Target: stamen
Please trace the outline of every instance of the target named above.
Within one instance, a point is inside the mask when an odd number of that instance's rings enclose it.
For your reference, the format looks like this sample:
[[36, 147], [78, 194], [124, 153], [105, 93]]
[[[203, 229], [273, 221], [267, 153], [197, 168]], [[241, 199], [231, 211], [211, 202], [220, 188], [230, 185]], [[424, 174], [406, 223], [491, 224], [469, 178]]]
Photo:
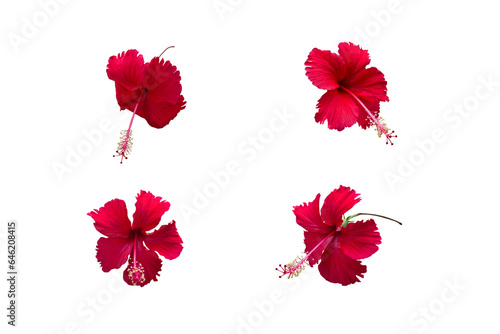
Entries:
[[393, 143], [390, 138], [396, 138], [397, 136], [394, 131], [389, 129], [386, 124], [383, 120], [382, 118], [378, 117], [378, 118], [374, 116], [372, 112], [369, 111], [367, 107], [363, 104], [357, 96], [348, 89], [342, 86], [338, 88], [340, 88], [344, 90], [350, 94], [363, 108], [367, 113], [371, 119], [372, 123], [376, 125], [376, 130], [379, 137], [381, 137], [383, 133], [386, 137], [386, 144], [391, 143], [392, 146], [394, 144]]
[[135, 264], [130, 265], [127, 269], [127, 276], [134, 286], [140, 285], [145, 282], [145, 271], [143, 265], [138, 262], [133, 263]]
[[132, 132], [131, 127], [139, 104], [146, 90], [142, 88], [141, 94], [134, 109], [132, 117], [129, 126], [128, 130], [122, 130], [120, 133], [120, 140], [118, 144], [118, 148], [116, 152], [117, 154], [112, 157], [122, 156], [120, 164], [123, 162], [123, 158], [128, 159], [126, 155], [130, 154], [132, 146], [132, 136], [131, 138]]
[[145, 272], [144, 268], [141, 263], [138, 262], [136, 257], [137, 251], [137, 234], [136, 232], [134, 240], [133, 259], [129, 259], [129, 265], [127, 269], [128, 275], [128, 276], [130, 280], [134, 286], [144, 283], [145, 279]]
[[120, 138], [116, 152], [117, 154], [112, 156], [115, 157], [122, 156], [120, 164], [121, 163], [123, 162], [123, 158], [128, 159], [127, 154], [128, 156], [131, 152], [133, 144], [132, 131], [131, 129], [129, 133], [127, 133], [127, 130], [121, 130], [120, 133]]
[[136, 257], [137, 251], [136, 253], [137, 239], [137, 233], [135, 233], [134, 242], [134, 252], [133, 261], [134, 267], [135, 267], [137, 260], [136, 262]]
[[274, 268], [281, 273], [283, 274], [278, 277], [280, 278], [288, 274], [288, 278], [297, 277], [302, 271], [305, 267], [304, 263], [313, 252], [321, 245], [326, 241], [330, 241], [330, 239], [336, 231], [335, 230], [330, 233], [315, 246], [311, 251], [307, 253], [303, 256], [298, 256], [291, 262], [283, 266], [280, 263], [279, 268]]
[[283, 274], [278, 277], [281, 278], [286, 275], [288, 275], [288, 280], [292, 277], [298, 277], [298, 276], [305, 268], [305, 263], [304, 265], [305, 260], [304, 256], [297, 256], [293, 261], [283, 266], [280, 263], [279, 268], [274, 268], [281, 273]]

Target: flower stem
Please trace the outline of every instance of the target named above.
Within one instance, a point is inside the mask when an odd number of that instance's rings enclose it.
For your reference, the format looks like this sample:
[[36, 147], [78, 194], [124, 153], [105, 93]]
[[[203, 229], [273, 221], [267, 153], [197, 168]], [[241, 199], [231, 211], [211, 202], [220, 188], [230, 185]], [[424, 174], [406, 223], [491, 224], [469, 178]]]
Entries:
[[176, 46], [170, 46], [166, 48], [158, 57], [159, 59], [161, 57], [164, 52], [170, 48], [174, 48]]
[[395, 135], [393, 135], [394, 131], [393, 131], [389, 133], [389, 130], [388, 130], [386, 125], [381, 123], [369, 110], [357, 96], [348, 89], [342, 86], [338, 88], [340, 88], [344, 90], [350, 94], [367, 113], [371, 119], [380, 131], [379, 134], [382, 133], [386, 136], [386, 144], [390, 142], [392, 146], [393, 144], [391, 140], [392, 137], [398, 137]]
[[384, 218], [395, 222], [401, 225], [402, 225], [402, 223], [394, 219], [384, 216], [376, 214], [366, 213], [360, 213], [353, 215], [348, 218], [353, 218], [357, 216], [364, 215], [369, 215]]

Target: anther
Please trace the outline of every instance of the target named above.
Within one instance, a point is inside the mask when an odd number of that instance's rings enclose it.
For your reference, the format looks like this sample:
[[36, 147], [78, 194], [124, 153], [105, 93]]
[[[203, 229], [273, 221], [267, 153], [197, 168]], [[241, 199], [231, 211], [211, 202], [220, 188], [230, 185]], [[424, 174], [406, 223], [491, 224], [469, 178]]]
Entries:
[[127, 275], [129, 279], [132, 283], [132, 285], [137, 286], [135, 285], [140, 285], [145, 282], [145, 273], [144, 268], [139, 262], [135, 262], [135, 264], [129, 264], [129, 266], [127, 269]]
[[304, 264], [305, 260], [303, 256], [297, 256], [293, 261], [283, 266], [280, 263], [279, 268], [274, 268], [283, 275], [278, 276], [281, 278], [286, 275], [288, 275], [287, 279], [294, 277], [298, 277], [301, 272], [305, 269], [305, 265]]
[[115, 157], [121, 156], [122, 158], [120, 163], [124, 162], [123, 161], [123, 158], [127, 159], [129, 158], [125, 155], [129, 155], [131, 152], [133, 144], [132, 131], [131, 129], [127, 134], [127, 130], [121, 130], [120, 133], [120, 138], [116, 152], [117, 154], [112, 156]]
[[397, 138], [397, 135], [394, 135], [395, 131], [390, 129], [387, 125], [382, 117], [378, 117], [377, 121], [379, 121], [376, 123], [370, 122], [375, 125], [375, 131], [376, 131], [379, 138], [383, 135], [387, 136], [386, 137], [386, 144], [389, 144], [389, 141], [393, 146], [392, 140], [391, 142], [390, 138]]

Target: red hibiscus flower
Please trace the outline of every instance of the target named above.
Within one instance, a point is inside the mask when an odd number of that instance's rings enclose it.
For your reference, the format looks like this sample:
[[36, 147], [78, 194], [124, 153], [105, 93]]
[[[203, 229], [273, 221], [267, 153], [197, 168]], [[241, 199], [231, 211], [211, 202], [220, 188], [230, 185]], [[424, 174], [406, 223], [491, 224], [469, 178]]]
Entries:
[[97, 259], [100, 263], [103, 271], [108, 272], [112, 269], [118, 269], [128, 260], [128, 265], [124, 272], [123, 277], [126, 284], [144, 286], [152, 280], [156, 281], [162, 266], [162, 262], [157, 253], [170, 260], [177, 258], [183, 249], [182, 240], [177, 231], [175, 221], [163, 226], [152, 232], [147, 232], [154, 229], [160, 222], [161, 217], [171, 205], [160, 197], [155, 197], [149, 192], [141, 191], [136, 198], [136, 210], [133, 216], [132, 224], [128, 218], [126, 205], [124, 201], [119, 199], [113, 199], [100, 208], [87, 214], [95, 220], [94, 225], [98, 232], [106, 236], [99, 239], [97, 243]]
[[109, 79], [115, 81], [116, 97], [121, 110], [127, 109], [133, 112], [132, 118], [128, 130], [122, 130], [116, 156], [122, 156], [121, 162], [130, 152], [132, 145], [131, 128], [133, 120], [136, 114], [146, 120], [151, 127], [162, 128], [178, 115], [180, 110], [184, 109], [186, 103], [181, 93], [182, 88], [180, 82], [181, 78], [178, 69], [168, 61], [160, 60], [161, 55], [153, 58], [151, 62], [145, 63], [142, 55], [133, 49], [109, 58], [107, 72]]
[[316, 107], [320, 110], [315, 115], [315, 121], [321, 124], [328, 120], [328, 128], [340, 131], [357, 123], [364, 129], [375, 124], [379, 137], [383, 134], [387, 137], [386, 143], [392, 143], [391, 138], [396, 137], [379, 116], [380, 101], [389, 101], [387, 94], [387, 83], [382, 72], [374, 67], [366, 68], [370, 61], [368, 52], [353, 44], [344, 42], [339, 44], [338, 54], [314, 48], [310, 53], [305, 63], [307, 76], [316, 87], [327, 91], [319, 100]]
[[366, 266], [361, 264], [359, 260], [369, 257], [378, 250], [378, 246], [381, 242], [381, 238], [374, 220], [351, 222], [351, 219], [360, 215], [371, 215], [394, 220], [383, 216], [363, 213], [359, 213], [346, 218], [342, 216], [357, 203], [361, 200], [356, 192], [348, 187], [341, 186], [327, 196], [320, 211], [319, 206], [320, 193], [312, 202], [294, 207], [294, 212], [297, 224], [304, 228], [305, 256], [297, 258], [287, 265], [281, 265], [276, 269], [283, 275], [288, 275], [288, 278], [297, 276], [305, 267], [306, 260], [311, 267], [319, 262], [318, 268], [321, 275], [328, 281], [334, 283], [339, 283], [345, 286], [359, 281], [358, 277], [362, 277], [366, 270]]

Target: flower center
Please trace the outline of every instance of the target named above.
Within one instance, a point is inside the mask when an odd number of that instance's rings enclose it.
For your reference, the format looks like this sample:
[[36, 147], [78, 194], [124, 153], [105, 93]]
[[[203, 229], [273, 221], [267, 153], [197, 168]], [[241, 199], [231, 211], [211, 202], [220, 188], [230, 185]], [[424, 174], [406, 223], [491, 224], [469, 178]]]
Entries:
[[118, 144], [118, 147], [116, 151], [117, 154], [112, 156], [114, 157], [121, 156], [120, 164], [123, 162], [123, 158], [128, 159], [127, 154], [128, 156], [131, 152], [133, 142], [132, 141], [132, 134], [131, 127], [139, 104], [146, 90], [143, 88], [133, 112], [133, 114], [129, 125], [128, 130], [124, 130], [120, 131], [120, 140]]
[[343, 86], [342, 86], [338, 88], [341, 88], [351, 95], [366, 112], [370, 118], [372, 122], [372, 123], [376, 125], [376, 129], [379, 139], [382, 135], [382, 134], [386, 136], [386, 144], [391, 143], [392, 146], [394, 144], [393, 143], [390, 138], [397, 137], [397, 135], [395, 135], [393, 130], [390, 130], [384, 121], [381, 117], [375, 117], [357, 96], [348, 89]]

